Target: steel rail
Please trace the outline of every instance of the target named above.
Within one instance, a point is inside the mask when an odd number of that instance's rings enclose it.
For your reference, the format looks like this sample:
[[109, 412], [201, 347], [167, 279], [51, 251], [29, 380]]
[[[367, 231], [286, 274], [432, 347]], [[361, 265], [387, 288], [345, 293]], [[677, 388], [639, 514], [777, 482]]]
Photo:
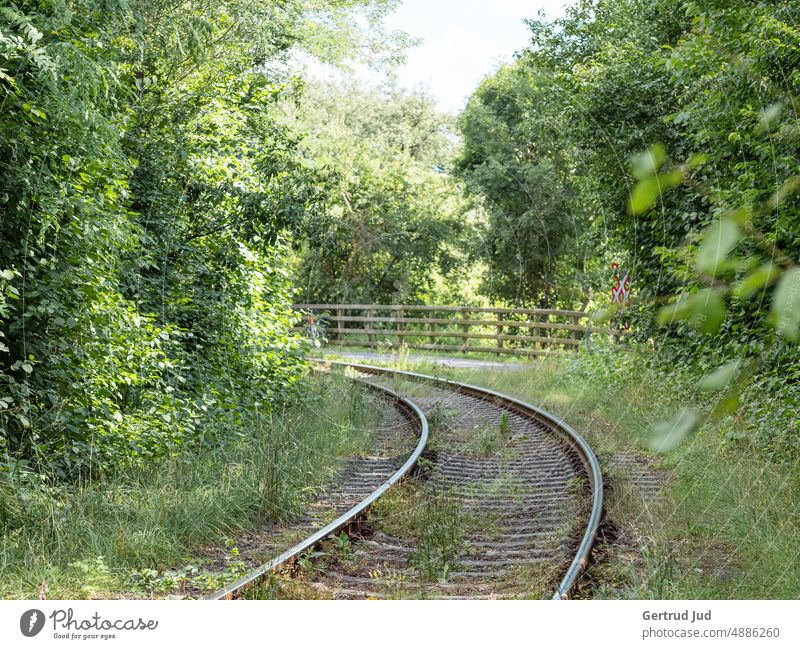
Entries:
[[586, 528], [576, 554], [558, 586], [552, 600], [568, 599], [578, 580], [586, 568], [597, 534], [602, 515], [603, 503], [603, 480], [600, 466], [596, 456], [591, 448], [581, 435], [562, 419], [542, 409], [510, 396], [486, 388], [428, 375], [389, 368], [338, 361], [311, 359], [321, 363], [346, 366], [370, 374], [387, 374], [404, 376], [414, 380], [432, 381], [444, 384], [457, 391], [473, 395], [479, 398], [499, 401], [533, 417], [557, 432], [578, 454], [590, 479], [592, 494], [592, 504]]
[[263, 580], [272, 571], [316, 545], [331, 535], [344, 529], [363, 513], [391, 487], [405, 477], [414, 466], [425, 448], [429, 437], [429, 428], [427, 419], [421, 409], [412, 401], [388, 388], [364, 382], [368, 386], [386, 393], [411, 411], [420, 427], [420, 438], [413, 452], [400, 468], [374, 491], [346, 512], [319, 530], [271, 560], [255, 569], [239, 579], [212, 594], [208, 599], [213, 600], [232, 600], [244, 591]]

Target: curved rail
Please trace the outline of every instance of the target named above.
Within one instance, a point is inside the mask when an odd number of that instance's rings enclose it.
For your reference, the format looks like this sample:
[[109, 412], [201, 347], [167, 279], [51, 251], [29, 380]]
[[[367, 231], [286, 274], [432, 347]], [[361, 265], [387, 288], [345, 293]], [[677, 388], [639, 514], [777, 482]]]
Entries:
[[337, 361], [314, 359], [318, 362], [347, 366], [369, 374], [387, 374], [404, 376], [416, 380], [433, 381], [446, 384], [452, 389], [485, 399], [489, 398], [503, 402], [517, 410], [535, 418], [560, 434], [565, 440], [579, 455], [589, 477], [592, 493], [592, 504], [586, 528], [576, 554], [553, 595], [553, 599], [566, 599], [574, 588], [578, 579], [585, 569], [594, 543], [602, 516], [603, 500], [603, 481], [599, 463], [592, 449], [579, 433], [561, 419], [541, 409], [513, 397], [485, 388], [433, 376], [388, 368]]
[[420, 408], [413, 402], [385, 387], [364, 383], [389, 395], [409, 409], [416, 418], [420, 426], [420, 438], [413, 452], [402, 466], [378, 488], [346, 512], [313, 534], [276, 557], [247, 574], [238, 580], [222, 588], [210, 596], [210, 600], [230, 600], [261, 581], [267, 574], [316, 545], [331, 535], [335, 534], [343, 529], [364, 512], [391, 487], [405, 477], [416, 463], [426, 446], [429, 434], [428, 422]]

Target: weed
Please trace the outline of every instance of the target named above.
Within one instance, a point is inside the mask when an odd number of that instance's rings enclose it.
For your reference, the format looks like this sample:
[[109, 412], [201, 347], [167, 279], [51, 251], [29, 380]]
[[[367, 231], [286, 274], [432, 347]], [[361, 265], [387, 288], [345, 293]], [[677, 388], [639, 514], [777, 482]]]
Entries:
[[457, 500], [443, 496], [427, 498], [415, 513], [416, 518], [415, 522], [419, 535], [418, 543], [409, 558], [409, 565], [416, 569], [424, 579], [431, 581], [445, 581], [452, 570], [458, 567], [459, 552], [463, 539], [463, 529], [461, 508]]
[[579, 497], [585, 494], [588, 487], [588, 481], [586, 477], [582, 475], [575, 475], [567, 481], [567, 489], [571, 496]]
[[311, 549], [300, 555], [297, 559], [298, 568], [305, 573], [308, 574], [312, 573], [318, 560], [329, 556], [329, 554], [322, 550], [315, 550]]
[[468, 450], [477, 455], [484, 457], [497, 454], [510, 448], [512, 444], [508, 413], [503, 412], [499, 425], [478, 429], [468, 441], [467, 446]]
[[353, 555], [353, 550], [350, 538], [344, 530], [338, 536], [334, 535], [329, 537], [333, 542], [338, 558], [344, 561], [349, 561]]
[[378, 569], [374, 569], [369, 572], [370, 578], [374, 580], [382, 583], [382, 596], [387, 599], [400, 599], [406, 591], [408, 579], [406, 574], [395, 569], [391, 569], [384, 565], [383, 570]]
[[426, 415], [431, 431], [439, 434], [448, 432], [452, 430], [452, 424], [455, 413], [447, 409], [445, 405], [437, 401]]
[[511, 435], [509, 421], [509, 416], [507, 412], [503, 412], [501, 416], [498, 433], [501, 440], [508, 441]]

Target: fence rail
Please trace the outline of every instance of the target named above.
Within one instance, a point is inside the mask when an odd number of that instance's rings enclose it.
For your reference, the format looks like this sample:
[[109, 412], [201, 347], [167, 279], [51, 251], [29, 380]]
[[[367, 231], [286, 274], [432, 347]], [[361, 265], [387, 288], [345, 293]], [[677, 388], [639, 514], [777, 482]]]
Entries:
[[[314, 322], [313, 335], [318, 336], [321, 330], [330, 345], [377, 348], [403, 345], [410, 349], [428, 350], [503, 353], [531, 356], [547, 355], [562, 349], [576, 349], [583, 338], [591, 333], [608, 333], [609, 330], [590, 326], [587, 314], [581, 311], [541, 309], [524, 309], [460, 306], [352, 304], [298, 304], [293, 307], [304, 314], [312, 313]], [[307, 332], [310, 326], [299, 325], [294, 331]]]

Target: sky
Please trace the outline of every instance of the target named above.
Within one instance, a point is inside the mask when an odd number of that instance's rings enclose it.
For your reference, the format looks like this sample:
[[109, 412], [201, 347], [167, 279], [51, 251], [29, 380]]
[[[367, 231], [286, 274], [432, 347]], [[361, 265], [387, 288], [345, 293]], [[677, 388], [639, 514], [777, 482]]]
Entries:
[[440, 109], [449, 112], [459, 112], [478, 83], [501, 63], [511, 61], [514, 53], [528, 45], [529, 31], [522, 21], [526, 18], [535, 18], [541, 8], [550, 19], [563, 15], [565, 6], [571, 3], [567, 0], [403, 0], [401, 6], [385, 19], [388, 30], [401, 30], [424, 40], [423, 44], [409, 50], [406, 63], [397, 71], [401, 85], [411, 88], [423, 86], [434, 96]]

